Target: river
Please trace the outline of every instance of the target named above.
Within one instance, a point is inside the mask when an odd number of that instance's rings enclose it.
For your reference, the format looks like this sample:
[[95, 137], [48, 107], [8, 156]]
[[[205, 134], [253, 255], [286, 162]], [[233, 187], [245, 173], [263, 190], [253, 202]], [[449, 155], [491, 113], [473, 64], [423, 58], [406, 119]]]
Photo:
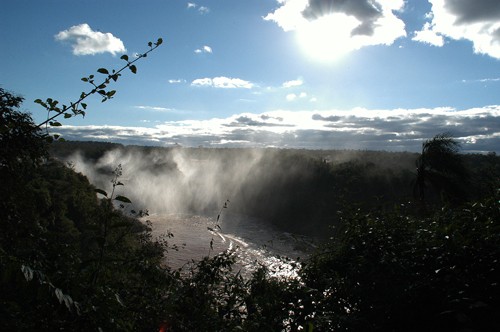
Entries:
[[216, 217], [186, 214], [158, 214], [150, 215], [149, 219], [152, 225], [152, 231], [153, 237], [158, 238], [167, 234], [174, 235], [167, 239], [169, 247], [177, 247], [177, 251], [170, 248], [166, 254], [166, 263], [173, 268], [181, 268], [190, 262], [199, 260], [208, 255], [212, 256], [225, 250], [232, 250], [236, 256], [237, 265], [241, 268], [243, 274], [252, 273], [260, 264], [268, 267], [272, 274], [278, 276], [295, 276], [299, 261], [307, 257], [307, 253], [313, 246], [311, 239], [276, 230], [270, 225], [258, 219], [242, 215], [228, 213], [223, 215], [218, 222]]

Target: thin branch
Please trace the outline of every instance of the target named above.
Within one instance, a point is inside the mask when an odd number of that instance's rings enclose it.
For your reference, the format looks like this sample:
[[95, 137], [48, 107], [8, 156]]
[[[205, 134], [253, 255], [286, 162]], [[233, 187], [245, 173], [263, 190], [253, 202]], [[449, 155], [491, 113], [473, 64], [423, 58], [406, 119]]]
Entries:
[[[127, 54], [121, 57], [128, 63], [117, 71], [113, 70], [111, 74], [106, 70], [104, 72], [109, 74], [101, 84], [97, 85], [90, 81], [90, 83], [95, 87], [88, 93], [83, 92], [80, 97], [76, 102], [71, 102], [69, 106], [65, 106], [61, 109], [56, 108], [57, 101], [53, 101], [52, 99], [48, 99], [46, 103], [38, 99], [34, 101], [40, 104], [46, 108], [48, 112], [55, 111], [58, 113], [56, 114], [39, 124], [34, 129], [38, 129], [49, 124], [55, 119], [63, 114], [67, 114], [73, 116], [67, 112], [73, 109], [74, 115], [82, 114], [82, 110], [78, 112], [78, 105], [85, 105], [81, 103], [89, 96], [96, 93], [100, 93], [104, 97], [103, 102], [110, 98], [115, 94], [111, 91], [112, 94], [107, 94], [102, 90], [112, 81], [110, 80], [116, 81], [120, 75], [122, 71], [128, 68], [134, 73], [136, 73], [136, 68], [134, 65], [139, 59], [147, 57], [148, 54], [156, 49], [162, 44], [163, 41], [160, 37], [155, 44], [149, 42], [150, 49], [144, 53], [137, 56], [137, 58], [129, 62]], [[104, 73], [99, 68], [98, 72]], [[88, 82], [89, 80], [85, 78], [84, 81]], [[84, 107], [85, 110], [86, 105]]]

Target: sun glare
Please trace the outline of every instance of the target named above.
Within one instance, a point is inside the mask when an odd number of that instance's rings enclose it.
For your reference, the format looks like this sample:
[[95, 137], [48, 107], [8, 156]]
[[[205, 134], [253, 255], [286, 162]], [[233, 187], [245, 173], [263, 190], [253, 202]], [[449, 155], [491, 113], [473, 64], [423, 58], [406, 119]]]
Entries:
[[356, 48], [351, 33], [353, 29], [357, 27], [360, 23], [356, 18], [343, 14], [337, 13], [325, 16], [313, 21], [309, 21], [297, 29], [297, 37], [303, 51], [311, 58], [319, 61], [332, 62], [340, 58]]

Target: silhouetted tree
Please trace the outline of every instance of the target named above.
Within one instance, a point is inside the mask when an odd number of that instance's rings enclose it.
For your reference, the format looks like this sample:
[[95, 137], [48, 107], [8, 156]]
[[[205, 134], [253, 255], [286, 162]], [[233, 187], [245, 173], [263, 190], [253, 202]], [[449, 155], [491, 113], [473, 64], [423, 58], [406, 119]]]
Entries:
[[44, 135], [36, 128], [31, 116], [27, 113], [21, 112], [19, 108], [23, 101], [23, 98], [15, 95], [1, 88], [0, 90], [0, 172], [7, 171], [19, 171], [20, 165], [37, 163], [47, 155], [44, 141], [40, 139]]
[[431, 139], [426, 141], [422, 145], [422, 151], [416, 162], [417, 172], [416, 181], [414, 187], [414, 195], [422, 202], [426, 199], [425, 195], [429, 185], [439, 194], [450, 199], [460, 199], [464, 198], [465, 194], [461, 187], [467, 178], [467, 172], [458, 153], [461, 144], [448, 133], [443, 133], [437, 135]]

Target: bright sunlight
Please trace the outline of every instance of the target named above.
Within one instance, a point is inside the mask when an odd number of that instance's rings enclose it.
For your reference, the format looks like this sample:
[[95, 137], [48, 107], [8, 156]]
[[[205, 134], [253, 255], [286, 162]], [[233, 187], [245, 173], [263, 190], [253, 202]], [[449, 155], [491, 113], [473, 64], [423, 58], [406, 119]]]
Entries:
[[356, 18], [339, 13], [335, 13], [320, 18], [314, 21], [309, 21], [301, 26], [297, 29], [297, 35], [298, 41], [305, 53], [310, 57], [315, 60], [327, 62], [332, 62], [340, 58], [356, 48], [351, 32], [361, 23]]

